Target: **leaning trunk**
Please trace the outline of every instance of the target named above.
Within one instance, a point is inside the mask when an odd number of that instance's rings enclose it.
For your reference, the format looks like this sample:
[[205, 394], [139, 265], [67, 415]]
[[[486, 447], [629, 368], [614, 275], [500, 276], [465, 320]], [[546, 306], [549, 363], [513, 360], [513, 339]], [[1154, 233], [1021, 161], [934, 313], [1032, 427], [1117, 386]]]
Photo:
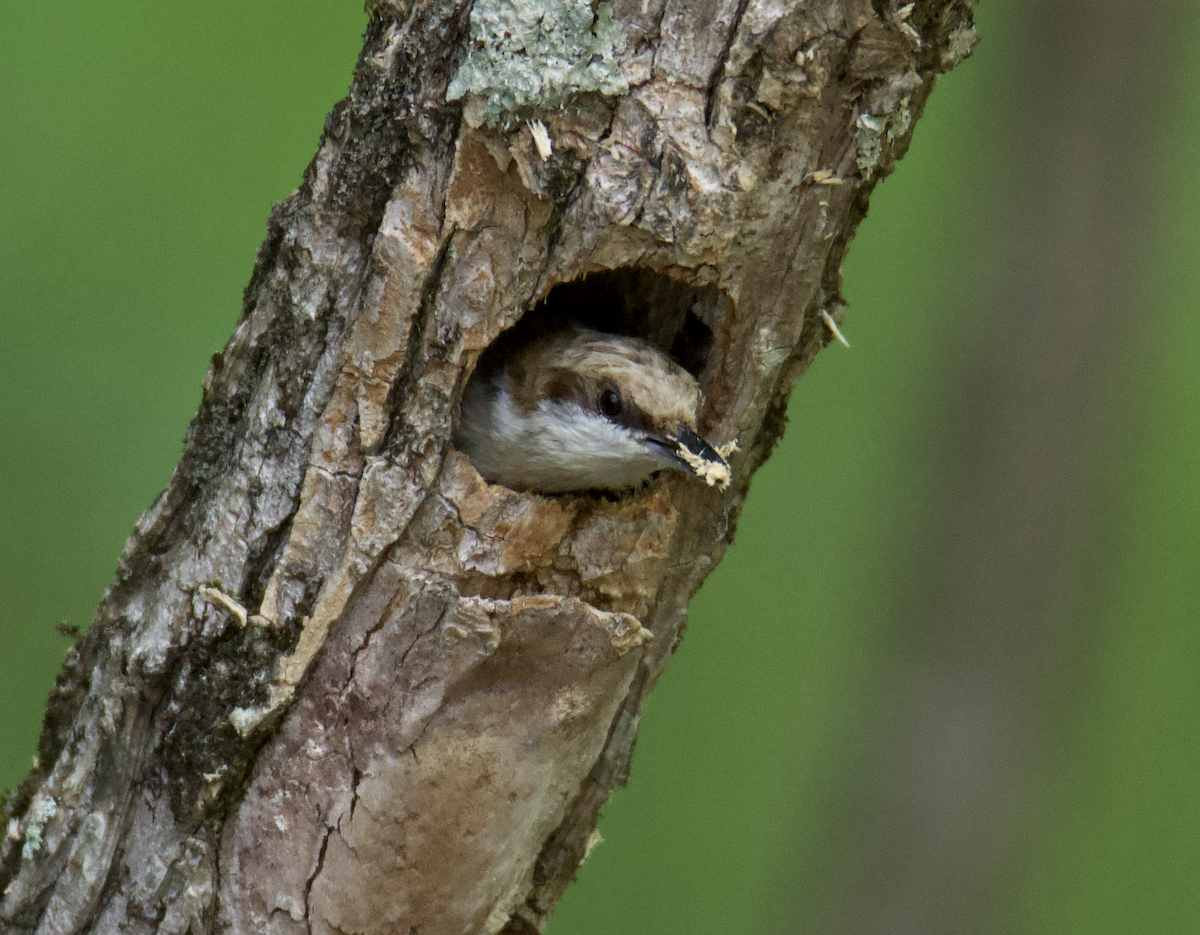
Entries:
[[[780, 435], [790, 389], [841, 318], [839, 265], [874, 184], [902, 153], [936, 75], [964, 57], [973, 41], [969, 6], [959, 0], [896, 7], [853, 0], [815, 5], [692, 1], [542, 4], [531, 28], [515, 4], [374, 5], [351, 95], [334, 109], [301, 188], [276, 209], [233, 337], [211, 364], [200, 409], [170, 486], [137, 525], [89, 634], [73, 652], [51, 700], [35, 772], [9, 805], [14, 818], [3, 844], [1, 919], [7, 932], [521, 932], [540, 928], [587, 852], [600, 806], [626, 773], [642, 707], [684, 629], [687, 602], [728, 545], [751, 477]], [[624, 497], [540, 496], [487, 485], [451, 443], [459, 395], [482, 351], [524, 319], [552, 323], [568, 316], [653, 340], [695, 373], [708, 399], [699, 428], [713, 444], [737, 443], [728, 490], [672, 474]]]

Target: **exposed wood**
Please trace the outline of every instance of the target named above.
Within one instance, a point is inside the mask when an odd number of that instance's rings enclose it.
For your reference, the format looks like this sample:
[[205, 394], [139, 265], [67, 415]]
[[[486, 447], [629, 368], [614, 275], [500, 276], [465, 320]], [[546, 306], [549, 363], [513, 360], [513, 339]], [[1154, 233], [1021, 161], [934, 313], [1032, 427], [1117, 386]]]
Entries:
[[[584, 856], [601, 804], [626, 772], [641, 708], [683, 630], [687, 602], [728, 545], [752, 474], [778, 440], [791, 387], [841, 318], [839, 265], [875, 182], [903, 152], [936, 75], [967, 55], [974, 40], [969, 6], [959, 0], [894, 7], [879, 3], [619, 2], [611, 12], [565, 2], [537, 4], [550, 48], [485, 46], [472, 39], [518, 30], [520, 3], [375, 5], [351, 95], [334, 110], [303, 186], [276, 210], [233, 338], [211, 364], [200, 409], [170, 487], [137, 525], [89, 634], [72, 655], [51, 701], [37, 769], [10, 806], [15, 817], [3, 846], [1, 922], [11, 932], [517, 932], [540, 928]], [[582, 309], [596, 322], [638, 332], [690, 362], [709, 399], [700, 427], [713, 444], [740, 443], [727, 492], [674, 475], [621, 498], [531, 495], [487, 485], [450, 443], [457, 398], [480, 353], [534, 307], [544, 323]], [[542, 85], [508, 93], [532, 73]]]

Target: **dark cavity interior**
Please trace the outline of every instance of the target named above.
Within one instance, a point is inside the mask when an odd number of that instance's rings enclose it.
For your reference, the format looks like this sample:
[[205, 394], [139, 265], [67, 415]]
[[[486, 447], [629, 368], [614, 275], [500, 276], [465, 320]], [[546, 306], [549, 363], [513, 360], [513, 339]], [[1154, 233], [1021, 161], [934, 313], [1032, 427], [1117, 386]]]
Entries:
[[648, 269], [623, 268], [596, 273], [554, 287], [544, 300], [523, 316], [517, 324], [502, 334], [482, 355], [474, 373], [488, 374], [515, 349], [547, 333], [582, 327], [604, 332], [639, 337], [661, 348], [704, 385], [714, 341], [714, 333], [720, 326], [728, 302], [715, 286], [693, 286]]

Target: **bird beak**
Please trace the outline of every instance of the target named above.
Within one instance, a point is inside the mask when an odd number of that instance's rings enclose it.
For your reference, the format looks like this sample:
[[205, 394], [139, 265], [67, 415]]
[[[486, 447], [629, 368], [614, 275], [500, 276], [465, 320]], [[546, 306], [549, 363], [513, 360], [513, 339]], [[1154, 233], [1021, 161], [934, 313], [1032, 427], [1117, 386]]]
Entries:
[[703, 479], [710, 486], [716, 486], [723, 491], [729, 486], [731, 474], [729, 466], [725, 458], [707, 442], [685, 424], [681, 424], [674, 437], [667, 436], [667, 448], [670, 455], [682, 469]]

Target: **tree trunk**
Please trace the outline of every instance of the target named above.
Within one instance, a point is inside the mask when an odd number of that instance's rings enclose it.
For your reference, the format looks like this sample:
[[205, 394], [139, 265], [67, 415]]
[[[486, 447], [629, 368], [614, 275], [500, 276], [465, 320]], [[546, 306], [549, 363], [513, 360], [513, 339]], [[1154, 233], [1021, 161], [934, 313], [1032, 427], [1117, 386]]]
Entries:
[[[782, 431], [790, 389], [840, 319], [839, 265], [875, 182], [904, 150], [936, 75], [966, 56], [974, 40], [969, 5], [959, 0], [903, 6], [859, 0], [782, 4], [689, 0], [535, 4], [536, 17], [511, 0], [374, 4], [351, 94], [333, 110], [300, 190], [276, 207], [234, 334], [206, 375], [203, 400], [170, 486], [136, 526], [90, 632], [72, 653], [51, 699], [34, 772], [13, 799], [2, 858], [4, 932], [522, 932], [540, 928], [586, 854], [601, 804], [626, 772], [642, 706], [684, 628], [686, 604], [728, 545], [751, 477]], [[740, 442], [727, 491], [673, 474], [623, 497], [526, 495], [485, 483], [450, 442], [459, 392], [482, 350], [524, 317], [546, 323], [567, 316], [655, 340], [696, 373], [708, 398], [700, 428], [713, 443]]]

